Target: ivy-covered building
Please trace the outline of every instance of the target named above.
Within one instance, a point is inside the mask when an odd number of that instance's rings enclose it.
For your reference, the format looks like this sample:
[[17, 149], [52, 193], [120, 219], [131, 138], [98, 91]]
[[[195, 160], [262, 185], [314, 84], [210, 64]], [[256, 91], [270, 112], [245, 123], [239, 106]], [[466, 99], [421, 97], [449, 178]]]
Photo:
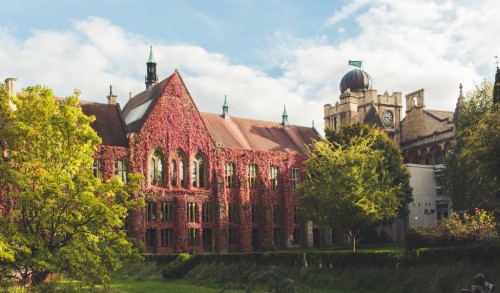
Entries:
[[81, 102], [85, 114], [97, 116], [92, 125], [102, 139], [102, 144], [95, 158], [94, 173], [105, 180], [117, 175], [126, 180], [126, 172], [141, 173], [145, 178], [140, 196], [144, 197], [147, 206], [130, 214], [126, 227], [130, 234], [142, 242], [148, 252], [157, 253], [217, 251], [246, 251], [269, 250], [294, 246], [306, 246], [312, 242], [311, 236], [298, 212], [296, 186], [303, 176], [302, 163], [306, 158], [306, 146], [319, 136], [315, 128], [290, 125], [285, 109], [281, 123], [255, 120], [230, 116], [228, 103], [225, 99], [221, 114], [202, 113], [197, 108], [186, 86], [177, 70], [165, 80], [158, 82], [155, 62], [151, 51], [147, 64], [146, 89], [129, 100], [121, 111], [110, 88], [107, 104]]

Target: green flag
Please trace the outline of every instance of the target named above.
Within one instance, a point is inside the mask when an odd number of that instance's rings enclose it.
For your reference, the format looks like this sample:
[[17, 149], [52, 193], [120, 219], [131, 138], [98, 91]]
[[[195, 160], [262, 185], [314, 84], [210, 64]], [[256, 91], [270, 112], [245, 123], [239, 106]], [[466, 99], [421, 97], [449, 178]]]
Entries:
[[349, 60], [348, 65], [350, 65], [360, 68], [362, 67], [362, 61], [359, 61]]

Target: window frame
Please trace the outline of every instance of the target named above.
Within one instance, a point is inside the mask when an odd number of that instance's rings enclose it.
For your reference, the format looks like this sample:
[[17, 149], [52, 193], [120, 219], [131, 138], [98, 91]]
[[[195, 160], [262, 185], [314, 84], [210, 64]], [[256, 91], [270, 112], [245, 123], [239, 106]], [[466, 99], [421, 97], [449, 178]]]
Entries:
[[164, 158], [161, 152], [157, 147], [153, 152], [151, 156], [149, 168], [149, 178], [150, 182], [149, 182], [151, 186], [157, 186], [161, 187], [165, 185], [164, 178]]
[[299, 168], [291, 168], [290, 171], [290, 177], [291, 187], [292, 191], [295, 191], [299, 182]]
[[102, 180], [103, 179], [102, 166], [102, 159], [98, 158], [95, 158], [92, 165], [92, 172], [95, 178]]
[[257, 187], [257, 168], [258, 168], [256, 164], [252, 164], [248, 166], [248, 179], [249, 189], [256, 189]]
[[172, 228], [165, 228], [160, 230], [160, 243], [161, 247], [173, 247], [173, 234], [174, 232]]
[[201, 152], [197, 152], [192, 161], [191, 166], [191, 171], [192, 177], [191, 179], [192, 187], [197, 188], [205, 188], [206, 186], [206, 162], [205, 158]]
[[278, 190], [279, 186], [279, 170], [278, 166], [270, 166], [270, 186], [273, 191], [274, 191]]
[[113, 161], [115, 162], [115, 166], [114, 170], [115, 176], [118, 176], [122, 181], [122, 182], [126, 184], [127, 182], [127, 172], [128, 166], [127, 161], [120, 159]]
[[235, 164], [232, 162], [226, 162], [225, 165], [225, 176], [226, 188], [233, 188], [234, 186]]

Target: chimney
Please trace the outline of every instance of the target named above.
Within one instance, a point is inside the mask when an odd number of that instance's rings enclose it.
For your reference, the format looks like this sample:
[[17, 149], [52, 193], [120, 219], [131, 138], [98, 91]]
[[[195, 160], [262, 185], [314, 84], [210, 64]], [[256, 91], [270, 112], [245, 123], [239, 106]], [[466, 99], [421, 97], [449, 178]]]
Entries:
[[113, 105], [117, 104], [116, 103], [117, 95], [113, 95], [112, 91], [112, 87], [110, 84], [110, 92], [108, 96], [107, 95], [108, 103], [108, 104]]
[[16, 97], [16, 85], [17, 79], [15, 78], [7, 78], [5, 81], [9, 95], [9, 96], [14, 97]]

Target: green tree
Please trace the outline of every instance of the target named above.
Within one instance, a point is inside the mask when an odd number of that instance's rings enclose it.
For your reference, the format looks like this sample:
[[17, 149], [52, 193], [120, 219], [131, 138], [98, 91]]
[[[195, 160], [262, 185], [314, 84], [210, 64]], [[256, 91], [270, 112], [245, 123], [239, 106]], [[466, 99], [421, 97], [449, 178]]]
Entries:
[[308, 153], [309, 157], [306, 163], [307, 176], [300, 186], [301, 195], [299, 200], [305, 214], [317, 224], [338, 229], [345, 233], [349, 236], [352, 250], [356, 249], [356, 240], [361, 229], [366, 226], [381, 221], [397, 218], [401, 202], [397, 195], [401, 193], [402, 184], [395, 185], [388, 171], [384, 169], [384, 154], [382, 150], [374, 148], [378, 134], [377, 130], [372, 129], [369, 133], [364, 133], [350, 137], [349, 142], [343, 145], [336, 142], [331, 142], [327, 140], [316, 142]]
[[384, 131], [362, 123], [355, 123], [346, 126], [337, 131], [330, 129], [325, 129], [325, 137], [331, 142], [335, 142], [341, 145], [349, 145], [352, 139], [356, 137], [367, 137], [374, 136], [375, 140], [371, 146], [372, 149], [381, 151], [382, 160], [381, 169], [388, 173], [388, 180], [390, 180], [392, 186], [400, 186], [396, 195], [398, 197], [400, 204], [398, 212], [398, 217], [405, 219], [409, 213], [407, 205], [413, 201], [412, 193], [413, 189], [410, 185], [410, 175], [406, 167], [403, 163], [403, 159], [400, 151], [392, 139], [390, 139]]
[[[38, 86], [25, 88], [22, 94], [10, 101], [4, 87], [0, 88], [0, 103], [1, 117], [0, 137], [4, 139], [9, 151], [9, 159], [0, 164], [0, 175], [4, 201], [8, 206], [0, 220], [0, 241], [8, 246], [11, 257], [1, 259], [1, 267], [21, 275], [23, 281], [38, 285], [51, 273], [63, 274], [68, 277], [83, 281], [88, 284], [105, 283], [109, 281], [108, 270], [119, 268], [123, 262], [138, 255], [121, 228], [129, 210], [142, 203], [134, 198], [140, 181], [140, 176], [131, 174], [129, 184], [124, 185], [117, 177], [104, 183], [92, 175], [93, 154], [101, 140], [89, 124], [96, 118], [86, 116], [79, 107], [78, 94], [58, 101], [49, 88]], [[8, 106], [11, 101], [14, 107]]]
[[492, 84], [485, 80], [475, 87], [468, 95], [455, 123], [455, 136], [454, 143], [446, 159], [447, 166], [445, 180], [446, 188], [454, 209], [471, 212], [477, 207], [492, 211], [499, 208], [499, 200], [494, 193], [499, 191], [500, 161], [500, 104], [493, 104], [492, 96], [493, 88]]

